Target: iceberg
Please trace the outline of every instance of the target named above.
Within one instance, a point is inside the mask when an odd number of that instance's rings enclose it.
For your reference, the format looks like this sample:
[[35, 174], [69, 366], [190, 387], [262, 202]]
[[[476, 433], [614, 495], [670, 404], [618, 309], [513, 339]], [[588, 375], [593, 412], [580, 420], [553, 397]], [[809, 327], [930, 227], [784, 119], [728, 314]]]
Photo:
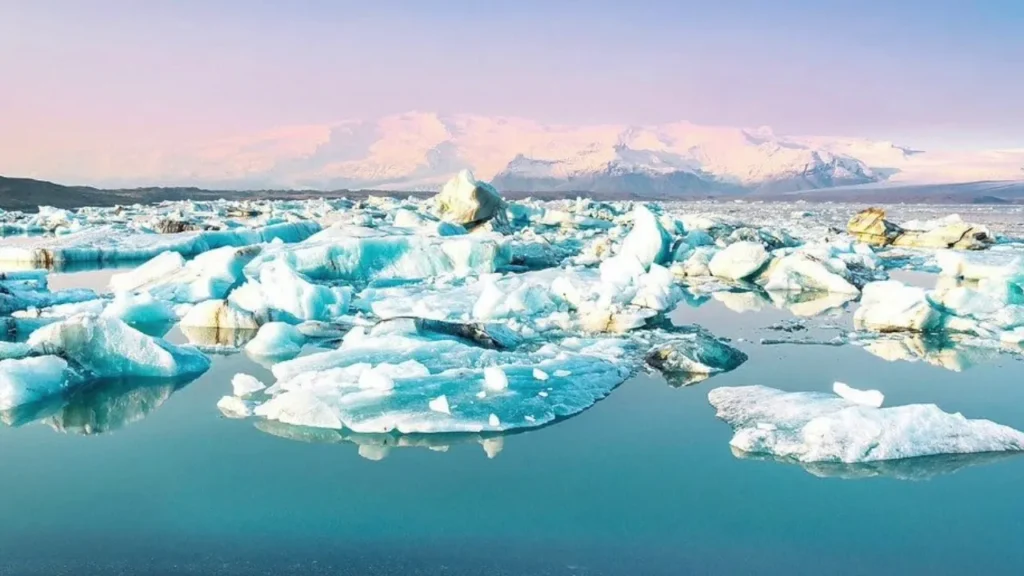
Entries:
[[907, 331], [922, 332], [934, 330], [941, 326], [942, 315], [932, 307], [925, 290], [919, 287], [907, 286], [897, 281], [880, 281], [867, 284], [862, 291], [861, 303], [854, 316], [855, 326], [859, 329], [881, 332]]
[[132, 326], [155, 325], [167, 325], [176, 323], [178, 318], [173, 309], [167, 303], [155, 299], [147, 293], [135, 295], [130, 293], [117, 293], [112, 301], [103, 308], [101, 316], [117, 318]]
[[259, 278], [259, 268], [271, 262], [277, 262], [314, 281], [335, 280], [364, 283], [377, 279], [417, 280], [444, 275], [464, 276], [491, 273], [508, 264], [510, 257], [509, 249], [500, 236], [488, 234], [436, 237], [412, 234], [410, 230], [401, 228], [370, 228], [337, 224], [297, 244], [269, 246], [246, 267], [246, 277]]
[[112, 290], [124, 292], [146, 292], [158, 299], [174, 303], [197, 303], [205, 300], [225, 298], [232, 289], [243, 281], [243, 267], [260, 253], [261, 246], [249, 246], [240, 248], [229, 247], [212, 250], [199, 255], [187, 262], [175, 253], [163, 253], [133, 271], [113, 276], [110, 283]]
[[704, 378], [683, 378], [688, 383], [694, 383], [714, 374], [726, 372], [736, 369], [748, 359], [746, 354], [718, 339], [701, 331], [691, 334], [671, 334], [666, 342], [657, 345], [646, 354], [646, 363], [665, 374], [667, 379], [684, 375], [698, 375]]
[[79, 315], [63, 321], [46, 326], [31, 334], [27, 342], [37, 354], [58, 356], [68, 361], [71, 366], [93, 378], [134, 376], [139, 377], [168, 378], [201, 374], [209, 368], [210, 360], [196, 349], [172, 344], [162, 339], [149, 336], [138, 331], [116, 318]]
[[499, 220], [501, 226], [508, 227], [504, 202], [497, 190], [490, 184], [476, 180], [470, 170], [463, 170], [445, 184], [434, 200], [441, 215], [445, 220], [461, 225], [469, 230], [493, 219]]
[[832, 462], [851, 463], [896, 460], [937, 455], [1024, 451], [1024, 433], [986, 420], [968, 419], [959, 414], [946, 413], [934, 405], [918, 404], [884, 408], [865, 406], [831, 394], [808, 392], [788, 392], [761, 386], [718, 388], [709, 392], [709, 401], [715, 408], [717, 417], [728, 423], [736, 431], [730, 445], [743, 452], [769, 455], [799, 462]]
[[653, 264], [663, 264], [667, 262], [671, 254], [672, 238], [662, 225], [657, 216], [646, 206], [639, 204], [633, 210], [633, 227], [622, 243], [618, 256], [635, 260], [646, 270]]
[[712, 276], [736, 281], [745, 279], [754, 275], [767, 263], [770, 257], [761, 243], [742, 241], [731, 244], [714, 255], [707, 266]]
[[246, 352], [254, 356], [266, 358], [282, 358], [293, 357], [299, 354], [305, 341], [305, 336], [293, 326], [285, 323], [277, 322], [269, 322], [260, 327], [255, 337], [245, 345]]
[[350, 288], [330, 287], [313, 283], [281, 262], [272, 261], [256, 269], [257, 276], [231, 292], [228, 301], [240, 308], [251, 312], [258, 317], [265, 317], [294, 324], [309, 320], [322, 321], [330, 321], [347, 313], [352, 296]]
[[180, 325], [184, 328], [203, 328], [214, 329], [219, 331], [228, 330], [257, 331], [266, 319], [258, 316], [225, 300], [209, 300], [195, 305], [181, 318]]

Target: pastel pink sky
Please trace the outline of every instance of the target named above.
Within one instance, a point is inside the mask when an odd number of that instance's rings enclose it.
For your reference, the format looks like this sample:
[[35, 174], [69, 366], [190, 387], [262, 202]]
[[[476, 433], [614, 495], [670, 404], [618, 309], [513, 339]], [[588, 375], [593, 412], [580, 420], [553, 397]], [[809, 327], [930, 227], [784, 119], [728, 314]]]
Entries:
[[699, 123], [744, 126], [770, 125], [780, 133], [831, 134], [885, 138], [917, 146], [972, 147], [1024, 146], [1024, 3], [1011, 1], [791, 2], [716, 1], [517, 1], [255, 1], [0, 0], [0, 171], [86, 153], [118, 152], [138, 147], [157, 149], [286, 126], [320, 124], [351, 118], [372, 118], [409, 110], [518, 116], [559, 123], [656, 123], [683, 119]]

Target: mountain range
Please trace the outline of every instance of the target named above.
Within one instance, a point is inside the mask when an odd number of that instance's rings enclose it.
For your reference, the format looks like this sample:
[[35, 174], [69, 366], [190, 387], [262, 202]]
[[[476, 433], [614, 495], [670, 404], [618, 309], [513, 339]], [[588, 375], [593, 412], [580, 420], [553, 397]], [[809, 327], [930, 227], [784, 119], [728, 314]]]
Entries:
[[117, 152], [106, 150], [85, 151], [66, 161], [51, 158], [44, 167], [10, 165], [0, 158], [0, 173], [77, 182], [108, 188], [148, 186], [197, 187], [224, 189], [282, 189], [319, 190], [362, 189], [416, 191], [436, 190], [459, 169], [468, 168], [503, 191], [625, 193], [643, 196], [700, 196], [739, 193], [769, 194], [865, 185], [909, 185], [1024, 180], [1024, 149], [954, 152], [921, 150], [889, 142], [855, 138], [778, 135], [766, 127], [752, 129], [704, 126], [683, 122], [655, 125], [550, 125], [527, 119], [411, 112], [370, 121], [352, 121], [289, 127], [166, 148], [139, 145]]

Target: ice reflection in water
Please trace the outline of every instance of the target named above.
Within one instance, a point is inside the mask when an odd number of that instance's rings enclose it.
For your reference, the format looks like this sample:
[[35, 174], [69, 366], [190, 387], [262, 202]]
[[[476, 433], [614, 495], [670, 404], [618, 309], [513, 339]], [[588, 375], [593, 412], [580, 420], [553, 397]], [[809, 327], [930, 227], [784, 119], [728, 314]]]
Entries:
[[58, 432], [88, 435], [99, 434], [117, 430], [142, 420], [165, 403], [172, 395], [194, 381], [195, 377], [186, 379], [150, 379], [142, 378], [97, 380], [67, 394], [53, 396], [44, 400], [0, 413], [0, 421], [9, 426], [16, 427], [35, 422], [45, 423]]
[[819, 462], [808, 463], [764, 454], [754, 454], [730, 447], [734, 456], [739, 459], [765, 461], [783, 464], [795, 464], [804, 468], [808, 473], [821, 478], [835, 478], [849, 480], [873, 478], [887, 478], [906, 481], [922, 481], [957, 472], [968, 467], [991, 464], [1017, 457], [1022, 453], [1006, 452], [997, 452], [966, 454], [953, 454], [929, 456], [905, 459], [857, 463]]

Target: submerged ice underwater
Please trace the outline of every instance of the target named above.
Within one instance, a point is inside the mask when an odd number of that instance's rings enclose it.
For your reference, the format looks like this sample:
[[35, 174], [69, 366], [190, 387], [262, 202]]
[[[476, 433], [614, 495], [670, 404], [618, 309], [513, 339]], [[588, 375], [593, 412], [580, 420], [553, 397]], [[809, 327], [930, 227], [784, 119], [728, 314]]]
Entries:
[[[774, 462], [728, 470], [732, 475], [749, 473], [784, 493], [819, 478], [921, 480], [996, 461], [967, 482], [978, 488], [989, 478], [1024, 477], [1015, 453], [1024, 451], [1024, 419], [1012, 408], [1024, 395], [1009, 384], [1024, 375], [1024, 213], [1017, 207], [966, 206], [950, 217], [948, 207], [900, 206], [890, 212], [837, 204], [671, 203], [505, 200], [496, 189], [463, 171], [434, 198], [179, 203], [0, 214], [0, 323], [0, 406], [4, 423], [19, 431], [40, 422], [60, 431], [94, 435], [113, 431], [141, 444], [145, 426], [187, 394], [204, 402], [180, 407], [182, 419], [212, 419], [236, 441], [242, 429], [305, 442], [356, 444], [363, 459], [378, 461], [402, 447], [425, 447], [437, 452], [472, 442], [491, 460], [516, 441], [535, 446], [583, 432], [597, 435], [590, 471], [631, 469], [638, 484], [661, 463], [674, 471], [690, 458], [690, 474], [707, 469], [705, 492], [721, 481], [720, 458]], [[565, 534], [596, 546], [617, 531], [581, 516]], [[620, 452], [639, 440], [661, 450], [646, 466]], [[545, 457], [535, 448], [552, 475], [585, 474]], [[986, 371], [991, 384], [963, 381], [964, 370]], [[645, 558], [660, 558], [666, 543], [648, 540]], [[292, 469], [288, 481], [308, 482], [313, 471]], [[1015, 552], [992, 570], [1024, 566]], [[0, 434], [4, 446], [16, 446], [22, 437], [9, 430]], [[811, 475], [779, 478], [772, 467]], [[939, 571], [966, 565], [945, 557]], [[651, 517], [650, 530], [666, 534], [662, 521]], [[230, 476], [234, 460], [213, 467]]]

